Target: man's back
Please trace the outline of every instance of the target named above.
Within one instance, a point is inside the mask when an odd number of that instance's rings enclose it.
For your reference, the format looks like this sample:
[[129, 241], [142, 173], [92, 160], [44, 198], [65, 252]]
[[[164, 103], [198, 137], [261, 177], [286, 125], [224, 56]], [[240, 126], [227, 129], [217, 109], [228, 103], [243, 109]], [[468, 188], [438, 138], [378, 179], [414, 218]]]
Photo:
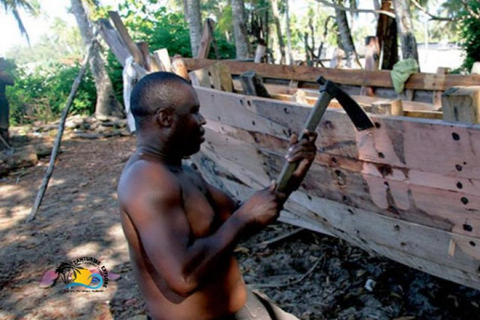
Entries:
[[[175, 258], [171, 256], [162, 256], [165, 266], [155, 266], [149, 256], [149, 251], [156, 249], [150, 247], [149, 238], [161, 241], [158, 233], [177, 233], [179, 241], [173, 245], [187, 245], [197, 239], [207, 237], [216, 231], [233, 210], [233, 203], [224, 195], [215, 190], [213, 195], [208, 184], [195, 172], [187, 167], [168, 167], [155, 158], [135, 154], [125, 168], [119, 183], [119, 200], [121, 208], [122, 223], [129, 245], [135, 275], [145, 298], [151, 315], [154, 319], [183, 320], [191, 320], [213, 319], [235, 313], [245, 304], [246, 290], [236, 262], [232, 255], [216, 264], [215, 270], [208, 270], [202, 285], [193, 294], [186, 296], [172, 290], [171, 286], [162, 274], [172, 270], [161, 270], [175, 264], [170, 261]], [[145, 213], [142, 207], [148, 204], [140, 199], [156, 199], [152, 201], [174, 202], [173, 210], [159, 210], [154, 220]], [[146, 232], [139, 232], [137, 225], [147, 218], [149, 225], [159, 225], [158, 231], [151, 228]], [[172, 250], [170, 240], [160, 249], [166, 255]], [[184, 208], [183, 212], [174, 209], [179, 205]], [[182, 239], [187, 232], [188, 238]], [[177, 252], [171, 252], [174, 256]]]

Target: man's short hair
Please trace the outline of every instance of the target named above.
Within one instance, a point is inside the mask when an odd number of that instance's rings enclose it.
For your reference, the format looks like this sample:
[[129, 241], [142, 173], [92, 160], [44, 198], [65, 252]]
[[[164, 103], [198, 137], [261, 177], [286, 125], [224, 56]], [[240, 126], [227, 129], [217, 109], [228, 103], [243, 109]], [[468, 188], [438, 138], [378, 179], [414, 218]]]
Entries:
[[130, 108], [135, 120], [137, 128], [141, 129], [149, 118], [155, 115], [160, 108], [175, 108], [176, 103], [178, 100], [178, 86], [183, 85], [190, 85], [190, 83], [183, 78], [173, 73], [167, 72], [155, 72], [143, 77], [133, 88], [130, 99]]

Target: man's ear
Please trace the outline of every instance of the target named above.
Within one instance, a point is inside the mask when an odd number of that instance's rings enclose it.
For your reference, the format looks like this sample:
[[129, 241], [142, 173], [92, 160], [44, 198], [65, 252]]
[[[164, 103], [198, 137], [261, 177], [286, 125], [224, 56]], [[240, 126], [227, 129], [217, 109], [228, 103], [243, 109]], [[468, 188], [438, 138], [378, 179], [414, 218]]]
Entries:
[[173, 109], [169, 108], [161, 108], [163, 109], [159, 109], [156, 116], [156, 120], [159, 125], [163, 127], [171, 127], [173, 123]]

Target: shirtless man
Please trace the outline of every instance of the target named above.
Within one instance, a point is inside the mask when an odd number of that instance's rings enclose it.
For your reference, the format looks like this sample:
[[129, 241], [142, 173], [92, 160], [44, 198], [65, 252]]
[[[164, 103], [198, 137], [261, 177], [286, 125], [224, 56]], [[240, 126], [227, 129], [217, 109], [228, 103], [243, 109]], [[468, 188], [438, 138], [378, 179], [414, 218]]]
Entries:
[[[199, 112], [200, 106], [194, 89], [187, 81], [171, 73], [159, 72], [144, 77], [134, 88], [131, 95], [131, 108], [138, 130], [137, 149], [126, 165], [119, 182], [118, 195], [123, 228], [128, 242], [133, 271], [146, 302], [151, 319], [162, 320], [194, 320], [249, 319], [297, 319], [256, 296], [247, 290], [232, 252], [239, 241], [276, 220], [286, 197], [298, 187], [312, 162], [316, 151], [314, 143], [317, 134], [307, 133], [308, 138], [298, 142], [296, 136], [292, 136], [287, 160], [301, 162], [285, 195], [275, 192], [275, 184], [257, 192], [241, 206], [237, 206], [229, 196], [209, 184], [194, 170], [182, 164], [182, 159], [199, 151], [204, 138], [205, 120]], [[268, 311], [277, 315], [268, 316]]]

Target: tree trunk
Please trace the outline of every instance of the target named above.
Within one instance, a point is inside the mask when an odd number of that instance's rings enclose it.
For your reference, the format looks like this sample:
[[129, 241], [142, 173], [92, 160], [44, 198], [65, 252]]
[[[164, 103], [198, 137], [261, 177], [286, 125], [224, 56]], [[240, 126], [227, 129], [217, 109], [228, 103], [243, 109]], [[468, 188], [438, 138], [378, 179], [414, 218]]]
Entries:
[[395, 11], [397, 27], [400, 35], [401, 46], [402, 50], [402, 59], [412, 58], [419, 62], [418, 56], [417, 45], [416, 40], [414, 35], [414, 31], [412, 21], [411, 14], [407, 0], [393, 0]]
[[278, 43], [281, 55], [280, 64], [285, 64], [285, 45], [283, 39], [282, 31], [281, 29], [279, 13], [278, 6], [278, 0], [271, 0], [272, 10], [273, 17], [276, 28]]
[[361, 66], [358, 59], [348, 23], [346, 12], [337, 8], [335, 9], [336, 19], [337, 23], [340, 37], [341, 44], [341, 48], [344, 50], [346, 58], [346, 67], [352, 68], [354, 62], [360, 69]]
[[[397, 32], [397, 26], [394, 18], [388, 16], [380, 13], [378, 20], [377, 30], [376, 35], [379, 40], [379, 45], [381, 52], [382, 59], [380, 68], [383, 70], [392, 70], [395, 63], [398, 62], [398, 55]], [[381, 10], [391, 12], [393, 12], [392, 4], [392, 0], [382, 0]]]
[[250, 49], [247, 32], [246, 23], [247, 19], [245, 13], [244, 0], [232, 0], [232, 4], [233, 26], [234, 34], [236, 50], [236, 59], [244, 59], [249, 57]]
[[[95, 112], [96, 117], [103, 118], [110, 116], [122, 116], [123, 114], [121, 105], [116, 98], [114, 92], [111, 80], [110, 80], [100, 53], [100, 48], [98, 43], [95, 43], [89, 62], [90, 67], [95, 82], [97, 97]], [[71, 0], [72, 8], [72, 12], [76, 19], [85, 46], [88, 46], [92, 41], [94, 36], [93, 35], [91, 25], [84, 8], [81, 0]]]
[[187, 10], [185, 13], [189, 26], [190, 39], [192, 52], [192, 57], [196, 57], [201, 39], [202, 35], [202, 23], [200, 7], [200, 0], [186, 0], [186, 6], [183, 8]]
[[[287, 47], [289, 60], [289, 64], [292, 65], [294, 64], [294, 60], [292, 54], [291, 36], [290, 29], [290, 25], [289, 6], [289, 0], [286, 0], [286, 4], [285, 2], [286, 8], [286, 23], [287, 43]], [[313, 34], [312, 37], [313, 39]]]

